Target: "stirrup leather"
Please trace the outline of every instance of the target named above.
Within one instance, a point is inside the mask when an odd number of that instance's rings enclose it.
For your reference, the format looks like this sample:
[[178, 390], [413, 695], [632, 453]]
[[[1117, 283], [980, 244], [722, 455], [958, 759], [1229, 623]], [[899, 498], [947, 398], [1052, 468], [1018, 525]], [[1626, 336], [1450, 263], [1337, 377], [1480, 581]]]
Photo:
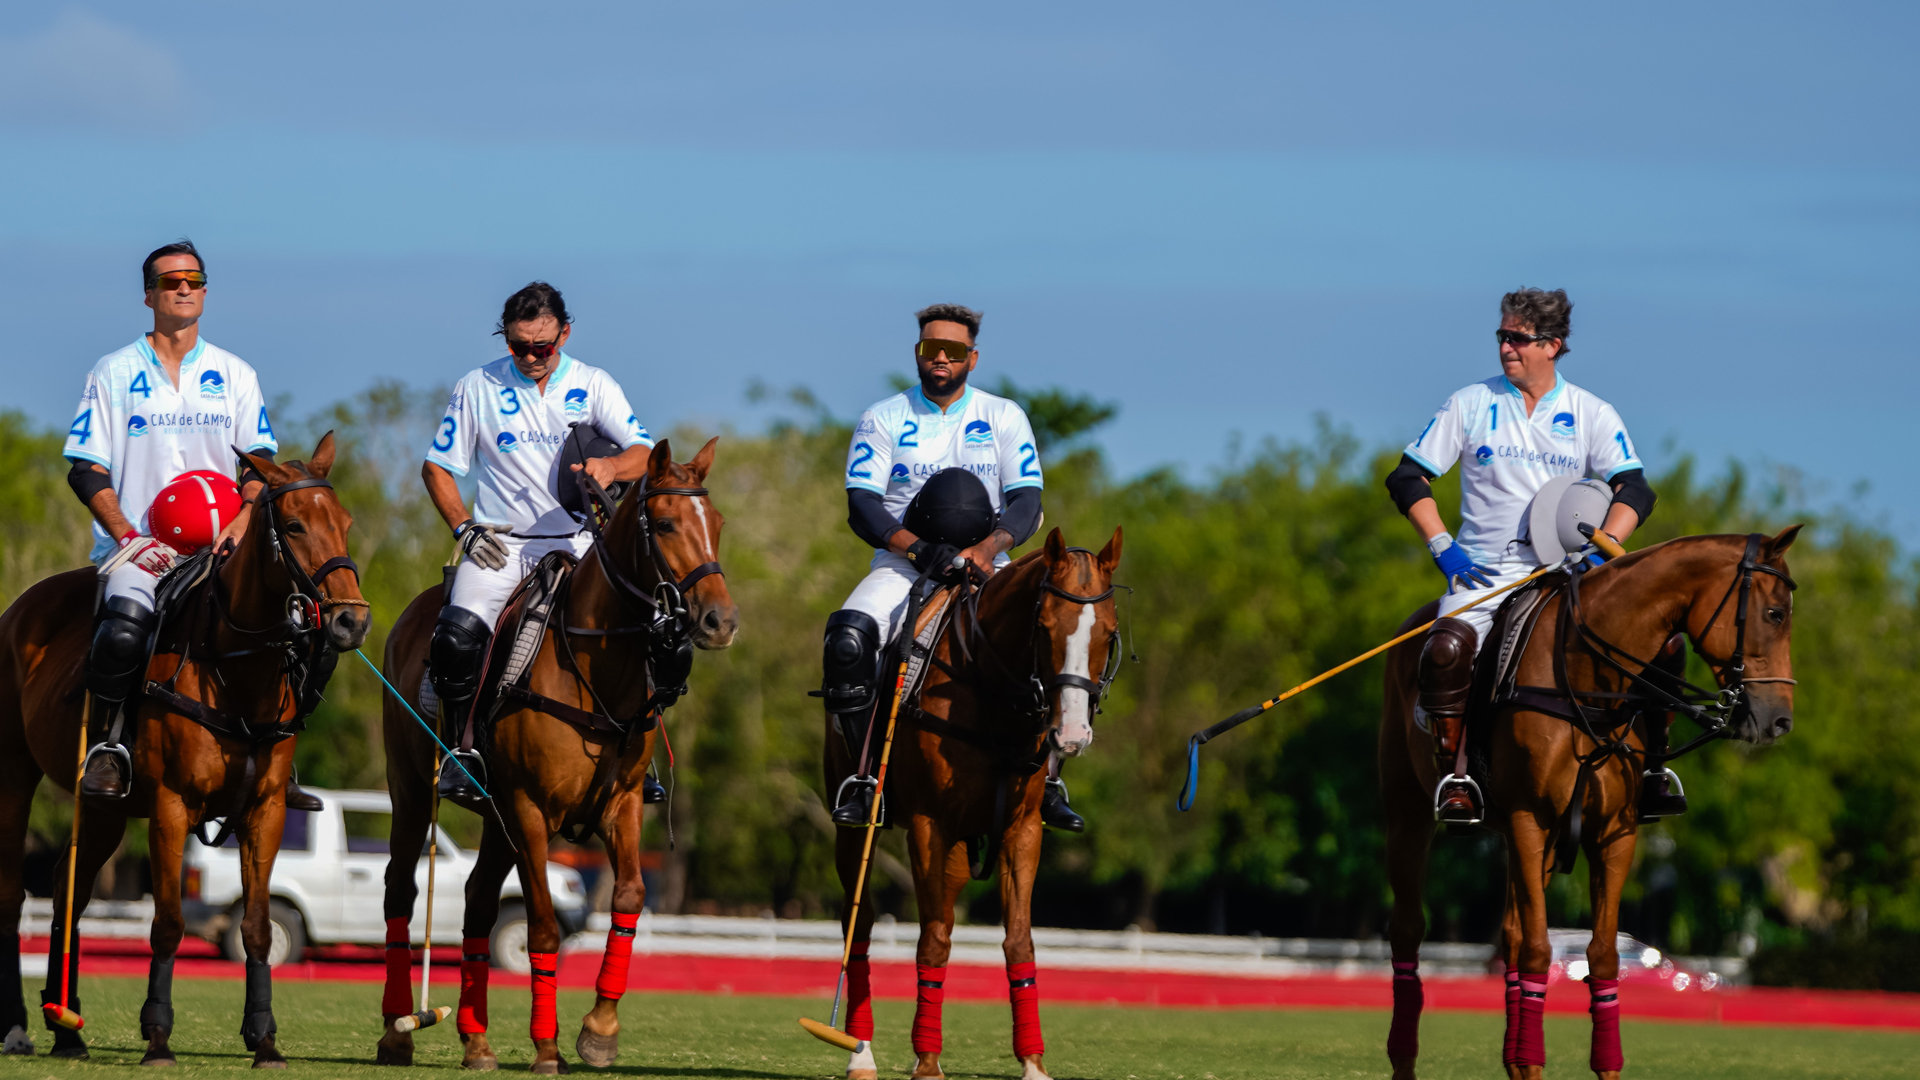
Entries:
[[1481, 789], [1471, 776], [1460, 774], [1442, 775], [1437, 783], [1433, 796], [1435, 820], [1440, 822], [1444, 794], [1450, 786], [1463, 786], [1471, 791], [1474, 815], [1471, 819], [1444, 819], [1452, 823], [1476, 825], [1483, 822], [1485, 802]]

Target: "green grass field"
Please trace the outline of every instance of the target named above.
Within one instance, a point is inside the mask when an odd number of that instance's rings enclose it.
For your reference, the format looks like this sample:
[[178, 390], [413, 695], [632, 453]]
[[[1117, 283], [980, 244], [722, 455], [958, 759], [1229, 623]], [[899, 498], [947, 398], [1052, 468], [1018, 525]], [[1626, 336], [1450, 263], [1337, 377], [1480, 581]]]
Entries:
[[[1161, 1009], [1043, 1005], [1050, 1073], [1060, 1080], [1218, 1080], [1385, 1076], [1385, 1012]], [[840, 1076], [846, 1056], [802, 1033], [795, 1021], [803, 1013], [824, 1020], [826, 1001], [793, 998], [689, 996], [633, 993], [623, 1001], [622, 1057], [610, 1073], [669, 1077], [826, 1078]], [[1649, 1078], [1912, 1077], [1920, 1065], [1920, 1034], [1626, 1022], [1627, 1076]], [[395, 1071], [370, 1064], [379, 1020], [366, 1012], [378, 989], [364, 984], [283, 984], [275, 989], [281, 1044], [295, 1072], [324, 1077], [392, 1077]], [[33, 1078], [98, 1076], [102, 1070], [136, 1066], [143, 1049], [136, 1020], [145, 980], [101, 977], [84, 985], [92, 1059], [87, 1063], [49, 1060], [50, 1034], [36, 1031], [41, 1057], [0, 1059], [0, 1074]], [[176, 986], [178, 1076], [208, 1076], [246, 1069], [251, 1062], [237, 1035], [243, 986], [233, 982], [181, 979]], [[1423, 1078], [1498, 1077], [1501, 1030], [1498, 1014], [1430, 1013], [1423, 1027]], [[1008, 1009], [1002, 1005], [951, 1004], [946, 1007], [946, 1068], [953, 1077], [1018, 1077], [1010, 1052]], [[531, 1059], [524, 991], [494, 992], [491, 1029], [504, 1070], [520, 1071]], [[877, 1007], [882, 1075], [906, 1076], [913, 1062], [906, 1040], [912, 1006], [882, 1001]], [[1587, 1026], [1584, 1018], [1548, 1019], [1549, 1075], [1585, 1076]], [[451, 1023], [416, 1035], [416, 1068], [452, 1069], [459, 1060]], [[562, 992], [560, 1006], [563, 1053], [570, 1059], [578, 1018], [592, 1002], [589, 992]]]

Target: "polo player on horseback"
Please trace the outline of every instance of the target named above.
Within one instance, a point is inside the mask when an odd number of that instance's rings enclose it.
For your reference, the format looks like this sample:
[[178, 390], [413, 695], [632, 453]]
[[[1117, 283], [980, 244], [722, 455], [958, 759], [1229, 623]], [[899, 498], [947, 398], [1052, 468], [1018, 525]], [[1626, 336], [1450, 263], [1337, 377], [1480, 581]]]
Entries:
[[[131, 760], [124, 742], [132, 738], [130, 698], [138, 700], [145, 680], [149, 643], [158, 621], [155, 592], [158, 579], [188, 555], [155, 535], [152, 519], [157, 494], [193, 471], [231, 477], [236, 448], [272, 459], [278, 447], [255, 371], [246, 362], [200, 337], [198, 323], [204, 311], [207, 281], [203, 258], [189, 240], [156, 248], [142, 263], [145, 303], [153, 312], [153, 330], [132, 344], [100, 358], [89, 375], [62, 453], [72, 464], [67, 481], [94, 517], [92, 559], [104, 581], [104, 598], [85, 666], [86, 686], [103, 706], [105, 738], [89, 749], [80, 786], [85, 795], [119, 800], [130, 791]], [[211, 540], [215, 550], [244, 536], [250, 515], [235, 512]], [[286, 804], [293, 809], [319, 810], [321, 802], [289, 781]], [[250, 505], [265, 483], [250, 466], [241, 477], [240, 496]]]
[[[875, 549], [869, 573], [826, 624], [821, 694], [852, 754], [858, 757], [881, 700], [883, 648], [901, 632], [912, 584], [924, 574], [944, 583], [962, 572], [983, 581], [1011, 560], [1005, 552], [1032, 536], [1041, 521], [1042, 474], [1030, 421], [1018, 403], [968, 386], [968, 378], [978, 364], [977, 336], [982, 314], [958, 304], [935, 304], [916, 313], [921, 335], [914, 349], [920, 386], [883, 399], [862, 413], [852, 437], [845, 477], [851, 529]], [[861, 828], [868, 823], [875, 784], [870, 761], [856, 761], [856, 774], [842, 786], [832, 816], [837, 825]], [[1054, 751], [1040, 814], [1047, 825], [1080, 833], [1086, 823], [1070, 806], [1060, 772], [1062, 754]], [[941, 516], [971, 519], [972, 528], [938, 529], [909, 509], [925, 489], [955, 503]], [[928, 483], [945, 470], [964, 470], [983, 484]], [[987, 495], [984, 505], [969, 505], [968, 489]], [[968, 534], [983, 538], [962, 547], [950, 541]], [[903, 521], [921, 525], [923, 536]]]
[[[1404, 453], [1385, 486], [1427, 546], [1449, 586], [1418, 659], [1416, 723], [1432, 735], [1436, 766], [1443, 778], [1436, 796], [1436, 813], [1444, 821], [1472, 822], [1481, 819], [1477, 790], [1456, 769], [1477, 653], [1494, 620], [1496, 605], [1485, 604], [1462, 611], [1487, 589], [1509, 585], [1543, 564], [1521, 526], [1533, 496], [1556, 475], [1599, 476], [1615, 493], [1600, 529], [1621, 542], [1651, 513], [1656, 499], [1622, 421], [1612, 406], [1557, 374], [1558, 359], [1566, 354], [1572, 304], [1563, 290], [1522, 289], [1503, 296], [1497, 340], [1503, 374], [1467, 386], [1450, 396]], [[1447, 531], [1430, 491], [1430, 481], [1446, 472], [1457, 459], [1462, 469], [1462, 526], [1458, 540]]]
[[[593, 544], [582, 514], [563, 506], [563, 495], [577, 483], [572, 473], [583, 471], [604, 486], [643, 477], [654, 443], [617, 381], [604, 370], [582, 363], [563, 351], [572, 323], [559, 290], [535, 281], [508, 298], [495, 333], [504, 337], [510, 354], [467, 373], [456, 385], [421, 469], [431, 499], [456, 538], [464, 555], [431, 637], [428, 665], [434, 692], [443, 704], [443, 715], [456, 721], [477, 695], [485, 657], [496, 623], [512, 593], [543, 556], [560, 549], [583, 557]], [[479, 756], [455, 750], [467, 769], [443, 769], [440, 791], [446, 796], [480, 797], [466, 771], [482, 776]], [[584, 461], [569, 461], [570, 427], [586, 424], [595, 435]], [[478, 465], [477, 497], [471, 514], [467, 509], [456, 481]]]

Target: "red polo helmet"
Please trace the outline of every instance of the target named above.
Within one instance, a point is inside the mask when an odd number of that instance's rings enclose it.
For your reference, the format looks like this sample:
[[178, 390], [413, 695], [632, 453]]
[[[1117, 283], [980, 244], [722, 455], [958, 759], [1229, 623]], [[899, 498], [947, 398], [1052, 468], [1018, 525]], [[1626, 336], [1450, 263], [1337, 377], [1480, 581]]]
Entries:
[[160, 490], [148, 512], [150, 535], [183, 553], [191, 553], [209, 545], [240, 511], [242, 504], [237, 485], [232, 478], [209, 470], [195, 470], [178, 476]]

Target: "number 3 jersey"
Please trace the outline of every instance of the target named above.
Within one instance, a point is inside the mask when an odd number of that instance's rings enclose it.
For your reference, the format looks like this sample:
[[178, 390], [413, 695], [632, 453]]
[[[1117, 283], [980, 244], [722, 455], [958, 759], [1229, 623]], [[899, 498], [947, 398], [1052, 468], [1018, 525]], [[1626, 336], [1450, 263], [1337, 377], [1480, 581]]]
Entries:
[[1529, 414], [1520, 392], [1503, 374], [1454, 392], [1404, 453], [1434, 476], [1443, 475], [1458, 460], [1462, 469], [1462, 525], [1458, 541], [1478, 563], [1488, 568], [1538, 566], [1530, 548], [1518, 542], [1523, 516], [1534, 495], [1549, 480], [1560, 475], [1594, 476], [1609, 481], [1622, 472], [1644, 468], [1616, 410], [1605, 401], [1561, 377]]
[[655, 445], [617, 382], [606, 371], [580, 362], [563, 352], [542, 393], [535, 382], [524, 377], [508, 356], [467, 373], [455, 387], [425, 459], [463, 478], [477, 460], [481, 466], [474, 515], [479, 522], [510, 526], [515, 534], [547, 536], [571, 535], [581, 524], [557, 502], [558, 458], [572, 423], [584, 423], [623, 449]]
[[897, 520], [904, 519], [907, 506], [929, 477], [946, 468], [959, 467], [973, 472], [984, 482], [996, 511], [1003, 509], [1003, 493], [1025, 487], [1043, 488], [1043, 477], [1029, 419], [1017, 403], [970, 387], [944, 412], [916, 387], [876, 403], [861, 415], [852, 438], [845, 475], [845, 486], [880, 493], [887, 511]]
[[[254, 370], [240, 358], [201, 339], [181, 360], [177, 388], [145, 338], [100, 359], [88, 376], [81, 401], [62, 450], [66, 459], [96, 463], [110, 469], [112, 486], [124, 514], [141, 533], [149, 533], [145, 515], [159, 490], [182, 473], [201, 469], [234, 476], [238, 465], [233, 448], [278, 453], [278, 447]], [[97, 561], [117, 550], [117, 542], [95, 521], [92, 558]]]

